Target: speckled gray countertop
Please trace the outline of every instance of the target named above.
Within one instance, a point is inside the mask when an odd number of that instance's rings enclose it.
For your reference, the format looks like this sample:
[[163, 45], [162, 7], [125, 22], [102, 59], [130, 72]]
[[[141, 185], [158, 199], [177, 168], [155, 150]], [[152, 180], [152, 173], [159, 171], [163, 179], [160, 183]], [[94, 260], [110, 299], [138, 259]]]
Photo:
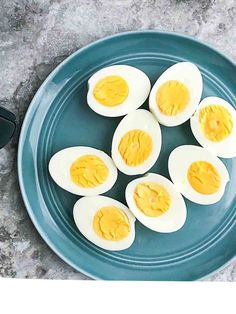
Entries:
[[[236, 61], [236, 0], [191, 0], [187, 1], [175, 0], [151, 0], [141, 1], [129, 0], [125, 1], [117, 0], [72, 0], [0, 0], [0, 105], [13, 111], [21, 123], [32, 98], [38, 88], [49, 73], [59, 63], [74, 51], [95, 40], [111, 34], [131, 30], [152, 29], [174, 31], [194, 36], [213, 45]], [[16, 161], [17, 135], [11, 143], [0, 151], [0, 276], [6, 277], [29, 278], [74, 279], [88, 279], [87, 277], [74, 270], [63, 262], [51, 251], [38, 234], [28, 216], [21, 198], [17, 178]], [[204, 280], [219, 281], [236, 281], [236, 261], [224, 269]]]

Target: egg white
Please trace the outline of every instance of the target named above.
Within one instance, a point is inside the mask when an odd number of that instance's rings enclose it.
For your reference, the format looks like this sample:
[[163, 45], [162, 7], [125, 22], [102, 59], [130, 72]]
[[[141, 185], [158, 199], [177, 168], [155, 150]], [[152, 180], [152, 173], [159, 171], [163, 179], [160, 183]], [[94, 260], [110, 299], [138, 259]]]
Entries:
[[[197, 66], [192, 63], [188, 62], [181, 62], [175, 64], [167, 69], [157, 80], [151, 90], [149, 98], [149, 106], [150, 110], [155, 116], [160, 123], [166, 126], [173, 127], [181, 124], [188, 120], [193, 114], [200, 101], [202, 93], [203, 85], [202, 76]], [[168, 116], [163, 114], [159, 109], [156, 102], [156, 95], [159, 88], [163, 84], [170, 80], [176, 80], [181, 82], [188, 88], [190, 95], [190, 99], [188, 104], [184, 110], [180, 113], [174, 116]]]
[[[143, 177], [134, 180], [130, 182], [127, 186], [125, 193], [127, 203], [130, 209], [136, 218], [144, 225], [150, 229], [157, 232], [165, 233], [169, 233], [174, 232], [180, 229], [184, 224], [186, 220], [187, 213], [186, 206], [184, 200], [182, 196], [175, 188], [172, 182], [163, 176], [153, 173], [149, 173]], [[137, 185], [146, 182], [151, 182], [159, 184], [163, 186], [169, 193], [171, 202], [170, 207], [165, 213], [158, 217], [150, 217], [145, 215], [137, 206], [134, 199], [133, 195]]]
[[[158, 158], [161, 148], [162, 138], [161, 134], [161, 130], [159, 124], [152, 114], [148, 111], [143, 109], [139, 109], [125, 116], [121, 121], [117, 127], [114, 133], [112, 143], [112, 157], [118, 169], [125, 174], [130, 175], [142, 174], [149, 170], [154, 164]], [[120, 154], [118, 149], [121, 138], [128, 132], [135, 129], [139, 129], [148, 133], [152, 139], [153, 148], [151, 153], [147, 159], [141, 164], [136, 166], [130, 166], [125, 163]]]
[[[225, 166], [222, 161], [207, 150], [199, 146], [191, 145], [184, 145], [176, 148], [172, 151], [169, 157], [168, 164], [169, 173], [172, 180], [174, 184], [176, 189], [187, 198], [193, 202], [204, 205], [213, 204], [219, 201], [222, 197], [224, 193], [226, 185], [229, 180], [229, 174]], [[219, 190], [215, 193], [207, 195], [200, 193], [193, 189], [188, 180], [187, 175], [188, 169], [192, 163], [198, 161], [205, 161], [211, 163], [217, 170], [221, 178], [221, 184]]]
[[[114, 164], [112, 160], [107, 154], [100, 150], [95, 149], [91, 147], [78, 146], [64, 149], [58, 152], [51, 157], [49, 164], [49, 172], [54, 181], [62, 188], [74, 194], [84, 196], [89, 196], [96, 195], [104, 193], [109, 190], [113, 186], [116, 181], [117, 177], [117, 169]], [[88, 188], [84, 188], [77, 185], [72, 181], [70, 174], [70, 168], [73, 162], [84, 155], [94, 155], [102, 159], [107, 167], [109, 172], [108, 177], [105, 182], [95, 187]]]
[[[114, 65], [112, 66], [106, 67], [98, 71], [92, 75], [88, 82], [88, 87], [87, 102], [90, 108], [99, 114], [104, 116], [111, 117], [123, 116], [133, 111], [138, 108], [144, 103], [148, 96], [150, 91], [151, 87], [150, 81], [147, 75], [142, 71], [134, 67], [126, 65]], [[116, 75], [122, 77], [126, 82], [128, 86], [129, 90], [128, 96], [122, 104], [112, 107], [105, 106], [99, 103], [94, 96], [93, 93], [95, 86], [100, 80], [111, 75]]]
[[[197, 110], [190, 120], [191, 129], [196, 139], [199, 143], [201, 145], [212, 152], [215, 156], [226, 158], [231, 158], [236, 157], [236, 111], [228, 102], [221, 98], [217, 97], [207, 97], [202, 100], [197, 109]], [[229, 136], [222, 140], [223, 141], [217, 142], [211, 141], [205, 137], [203, 131], [202, 133], [201, 127], [199, 121], [199, 114], [201, 109], [206, 107], [210, 105], [219, 105], [223, 107], [228, 110], [232, 117], [233, 122], [233, 126], [232, 131]]]
[[[81, 198], [75, 203], [73, 211], [73, 216], [77, 227], [82, 234], [91, 242], [100, 247], [104, 249], [109, 250], [117, 251], [126, 249], [131, 246], [135, 238], [135, 218], [128, 208], [120, 202], [113, 199], [109, 197], [101, 196], [94, 196], [90, 197], [85, 197]], [[127, 215], [130, 225], [130, 231], [129, 235], [125, 238], [121, 240], [117, 241], [112, 241], [103, 239], [96, 234], [93, 228], [93, 220], [96, 213], [99, 209], [106, 206], [115, 206], [122, 210]]]

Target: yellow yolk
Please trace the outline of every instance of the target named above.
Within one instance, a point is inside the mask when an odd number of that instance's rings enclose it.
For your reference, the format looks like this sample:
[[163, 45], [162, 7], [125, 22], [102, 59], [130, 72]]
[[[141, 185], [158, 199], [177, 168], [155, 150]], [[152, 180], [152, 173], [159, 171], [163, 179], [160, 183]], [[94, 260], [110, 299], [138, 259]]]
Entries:
[[106, 207], [100, 208], [95, 215], [93, 221], [93, 227], [96, 234], [100, 237], [106, 240], [117, 241], [121, 240], [125, 238], [129, 235], [130, 231], [130, 224], [127, 215], [120, 209], [114, 206], [108, 206]]
[[218, 105], [210, 105], [200, 110], [199, 117], [199, 121], [201, 128], [202, 131], [206, 138], [210, 140], [211, 141], [217, 142], [221, 141], [231, 134], [229, 133], [231, 133], [233, 126], [233, 122], [232, 117], [228, 110], [222, 106]]
[[159, 216], [163, 214], [169, 209], [171, 201], [170, 196], [167, 190], [161, 185], [156, 183], [150, 182], [146, 182], [138, 184], [134, 192], [134, 198], [136, 205], [146, 216], [155, 217]]
[[157, 92], [156, 97], [156, 101], [159, 109], [162, 114], [169, 116], [174, 116], [180, 113], [185, 109], [188, 104], [190, 97], [189, 91], [187, 87], [182, 83], [180, 81], [174, 80], [170, 80], [161, 85]]
[[125, 163], [129, 166], [136, 166], [141, 164], [148, 158], [151, 153], [152, 149], [152, 139], [149, 134], [144, 131], [136, 129], [126, 133], [121, 139], [118, 148], [120, 154]]
[[219, 190], [221, 182], [221, 178], [220, 175], [215, 167], [211, 164], [207, 162], [203, 161], [196, 161], [191, 164], [188, 170], [187, 176], [189, 182], [193, 189], [202, 194], [206, 194], [207, 195], [216, 193]]
[[112, 107], [119, 105], [124, 102], [128, 95], [129, 91], [128, 85], [124, 79], [118, 76], [112, 75], [114, 76], [108, 76], [100, 80], [96, 85], [93, 91], [93, 94], [96, 100], [101, 104], [105, 106]]
[[86, 188], [92, 188], [97, 186], [103, 183], [107, 179], [109, 171], [102, 159], [94, 155], [84, 155], [72, 163], [70, 170], [70, 174], [73, 181], [73, 182], [81, 187]]

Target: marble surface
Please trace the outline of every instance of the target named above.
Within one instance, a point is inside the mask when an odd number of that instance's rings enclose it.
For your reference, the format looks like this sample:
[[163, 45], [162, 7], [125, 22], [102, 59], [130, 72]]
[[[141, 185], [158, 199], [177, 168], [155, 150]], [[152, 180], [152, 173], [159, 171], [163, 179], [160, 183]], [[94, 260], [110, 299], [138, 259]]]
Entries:
[[[191, 0], [187, 1], [175, 0], [136, 0], [119, 1], [99, 0], [92, 1], [84, 0], [0, 0], [0, 105], [12, 110], [16, 115], [20, 125], [34, 94], [48, 74], [66, 57], [79, 48], [95, 40], [111, 34], [131, 30], [153, 29], [173, 31], [194, 36], [213, 45], [230, 57], [236, 60], [236, 0]], [[74, 279], [88, 279], [87, 277], [74, 270], [58, 258], [48, 247], [37, 233], [28, 216], [22, 201], [17, 180], [16, 159], [17, 140], [19, 132], [19, 127], [16, 136], [5, 148], [0, 151], [0, 276], [6, 277], [29, 278]], [[236, 262], [232, 262], [229, 266], [203, 280], [218, 281], [236, 281]]]

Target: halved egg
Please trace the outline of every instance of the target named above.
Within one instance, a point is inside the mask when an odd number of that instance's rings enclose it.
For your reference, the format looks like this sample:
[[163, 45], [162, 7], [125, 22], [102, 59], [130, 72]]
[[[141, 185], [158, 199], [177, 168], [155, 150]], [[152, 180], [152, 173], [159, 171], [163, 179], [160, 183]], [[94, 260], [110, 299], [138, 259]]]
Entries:
[[128, 184], [125, 192], [127, 204], [134, 215], [142, 224], [151, 229], [158, 232], [169, 233], [179, 230], [185, 223], [187, 211], [186, 210], [186, 206], [182, 196], [174, 187], [173, 183], [166, 178], [160, 175], [152, 173], [149, 173], [143, 177], [133, 180]]
[[202, 76], [197, 66], [189, 62], [180, 62], [170, 67], [158, 78], [151, 91], [149, 99], [149, 104], [150, 110], [161, 124], [171, 127], [179, 125], [188, 120], [193, 114], [200, 101], [203, 87]]
[[222, 197], [224, 193], [226, 185], [229, 180], [229, 174], [223, 162], [206, 149], [199, 146], [189, 145], [184, 145], [176, 148], [170, 154], [168, 162], [169, 174], [177, 190], [187, 198], [192, 201], [199, 204], [213, 204], [219, 201]]
[[108, 197], [102, 196], [95, 196], [91, 197], [84, 197], [79, 199], [74, 205], [73, 214], [76, 225], [81, 233], [90, 241], [96, 245], [104, 249], [117, 251], [119, 250], [123, 250], [131, 246], [135, 238], [135, 218], [128, 208], [120, 202]]
[[140, 70], [134, 67], [126, 65], [114, 65], [102, 69], [93, 74], [88, 82], [88, 88], [87, 101], [90, 108], [100, 115], [111, 117], [122, 116], [131, 112], [140, 107], [146, 100], [149, 94], [151, 86], [150, 81], [146, 74]]
[[147, 171], [153, 166], [157, 159], [160, 152], [162, 139], [161, 136], [161, 130], [159, 124], [152, 114], [148, 111], [143, 109], [139, 109], [125, 116], [121, 121], [114, 132], [112, 144], [112, 157], [118, 169], [122, 172], [128, 175], [133, 175], [145, 173]]
[[109, 190], [115, 184], [117, 177], [117, 170], [111, 158], [105, 152], [90, 147], [78, 146], [64, 149], [53, 155], [49, 163], [49, 172], [54, 181], [62, 188], [72, 193], [83, 196], [88, 196], [102, 194]]
[[217, 156], [225, 158], [229, 158], [236, 157], [236, 111], [228, 102], [221, 98], [217, 97], [205, 97], [201, 102], [197, 110], [194, 115], [190, 120], [191, 126], [192, 131], [197, 141], [204, 147], [210, 151]]

